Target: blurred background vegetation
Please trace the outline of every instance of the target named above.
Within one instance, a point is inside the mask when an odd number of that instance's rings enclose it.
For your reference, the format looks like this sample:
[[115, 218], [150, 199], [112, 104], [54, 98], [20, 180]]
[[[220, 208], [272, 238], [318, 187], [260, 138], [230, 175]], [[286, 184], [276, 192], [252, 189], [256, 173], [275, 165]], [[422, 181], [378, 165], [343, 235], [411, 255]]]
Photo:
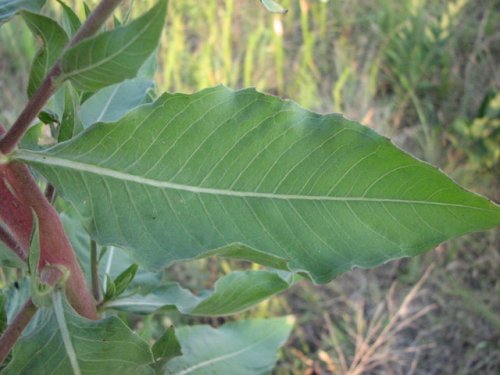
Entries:
[[[251, 86], [296, 101], [306, 108], [322, 113], [339, 112], [378, 131], [412, 154], [438, 166], [461, 184], [498, 202], [500, 195], [500, 2], [492, 0], [279, 0], [288, 11], [286, 15], [270, 14], [255, 0], [170, 0], [167, 24], [158, 53], [156, 78], [158, 91], [192, 92], [221, 83], [236, 88]], [[287, 346], [282, 350], [275, 374], [499, 374], [500, 367], [500, 236], [497, 230], [453, 240], [419, 258], [396, 261], [373, 270], [354, 270], [323, 286], [302, 282], [286, 293], [236, 317], [207, 321], [214, 325], [240, 317], [294, 314], [298, 323]], [[0, 123], [11, 124], [26, 101], [25, 91], [31, 59], [38, 47], [28, 29], [17, 19], [1, 27], [0, 40]], [[193, 289], [211, 286], [218, 275], [229, 272], [236, 264], [210, 258], [201, 261], [173, 266], [167, 273]], [[149, 8], [154, 0], [125, 1], [116, 18], [122, 21]], [[145, 338], [154, 338], [156, 328], [168, 319], [160, 316], [132, 322]], [[82, 0], [67, 0], [81, 17], [85, 12]], [[47, 13], [58, 14], [61, 10], [56, 1], [49, 1]], [[201, 320], [169, 315], [168, 321], [197, 322]], [[98, 1], [87, 1], [91, 8]]]

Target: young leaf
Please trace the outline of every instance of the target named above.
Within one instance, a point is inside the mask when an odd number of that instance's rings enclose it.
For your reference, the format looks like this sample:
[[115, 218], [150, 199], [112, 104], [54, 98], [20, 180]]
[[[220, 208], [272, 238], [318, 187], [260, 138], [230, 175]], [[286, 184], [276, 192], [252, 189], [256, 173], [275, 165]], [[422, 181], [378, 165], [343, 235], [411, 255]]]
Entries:
[[159, 0], [157, 4], [145, 14], [127, 25], [100, 34], [92, 38], [86, 39], [66, 51], [62, 58], [62, 78], [69, 79], [77, 89], [85, 91], [94, 91], [106, 86], [119, 82], [127, 78], [133, 78], [146, 59], [150, 56], [156, 47], [163, 28], [167, 6], [167, 0]]
[[66, 31], [68, 35], [73, 36], [77, 32], [81, 25], [81, 21], [71, 8], [67, 5], [61, 0], [57, 0], [60, 5], [62, 6], [63, 10], [63, 26]]
[[260, 0], [262, 4], [266, 7], [267, 10], [273, 13], [278, 13], [283, 14], [287, 13], [287, 9], [283, 8], [280, 4], [275, 1], [271, 0]]
[[181, 346], [183, 355], [172, 359], [167, 362], [162, 374], [168, 375], [195, 374], [214, 374], [223, 375], [244, 374], [248, 375], [268, 373], [274, 366], [277, 359], [277, 351], [286, 341], [293, 325], [293, 319], [288, 317], [263, 320], [258, 319], [228, 323], [217, 329], [204, 325], [177, 328], [176, 334]]
[[294, 281], [290, 274], [259, 270], [253, 271], [236, 271], [224, 276], [217, 281], [213, 291], [196, 296], [176, 283], [171, 283], [161, 286], [145, 295], [138, 294], [128, 297], [115, 300], [106, 304], [106, 307], [136, 313], [151, 313], [159, 309], [175, 307], [179, 311], [184, 314], [204, 316], [221, 316], [233, 314], [247, 309], [270, 297], [287, 289]]
[[1, 375], [46, 374], [52, 373], [63, 374], [74, 374], [70, 361], [68, 348], [63, 339], [61, 332], [60, 325], [65, 324], [64, 330], [70, 339], [78, 367], [82, 374], [151, 374], [151, 368], [147, 365], [153, 361], [152, 355], [148, 344], [135, 334], [117, 317], [111, 317], [97, 321], [90, 321], [76, 314], [64, 299], [62, 304], [63, 308], [59, 317], [59, 323], [52, 309], [41, 308], [35, 317], [38, 324], [34, 325], [29, 335], [25, 334], [17, 343], [13, 351], [12, 359]]
[[43, 44], [35, 56], [31, 69], [28, 86], [28, 96], [31, 97], [43, 80], [49, 70], [55, 62], [68, 42], [68, 38], [64, 30], [55, 21], [48, 17], [39, 14], [23, 11], [22, 16], [28, 26], [34, 35], [42, 40]]
[[64, 110], [59, 130], [58, 137], [58, 141], [62, 142], [72, 138], [74, 136], [80, 132], [83, 128], [79, 115], [79, 111], [80, 107], [79, 103], [80, 101], [79, 95], [69, 82], [65, 84], [64, 91]]
[[491, 228], [500, 224], [500, 207], [479, 196], [464, 190], [437, 169], [413, 158], [368, 128], [337, 115], [320, 115], [304, 110], [292, 102], [258, 93], [251, 89], [234, 92], [222, 86], [191, 95], [166, 93], [153, 104], [140, 107], [114, 124], [97, 124], [72, 140], [42, 152], [18, 151], [14, 157], [35, 166], [72, 203], [89, 225], [90, 230], [100, 244], [117, 244], [130, 249], [138, 263], [157, 269], [177, 260], [194, 258], [234, 243], [244, 243], [246, 247], [287, 260], [290, 270], [307, 272], [316, 282], [327, 282], [340, 273], [355, 266], [372, 267], [392, 259], [419, 254], [448, 239], [470, 232]]
[[145, 78], [139, 77], [110, 86], [98, 91], [84, 102], [81, 107], [80, 114], [84, 127], [86, 128], [95, 123], [100, 122], [112, 122], [117, 120], [134, 108], [146, 102], [148, 95], [148, 91], [154, 87], [154, 83], [150, 80]]
[[153, 355], [156, 360], [162, 359], [163, 360], [167, 360], [172, 358], [178, 356], [182, 355], [182, 351], [179, 343], [176, 336], [174, 327], [169, 327], [166, 331], [155, 343], [152, 348]]
[[128, 287], [131, 282], [134, 278], [137, 272], [138, 268], [137, 264], [133, 264], [130, 266], [125, 270], [114, 280], [115, 289], [115, 296], [118, 296], [122, 294]]
[[46, 1], [47, 0], [0, 0], [0, 25], [5, 22], [11, 17], [21, 10], [28, 10], [34, 12], [38, 11], [42, 8]]

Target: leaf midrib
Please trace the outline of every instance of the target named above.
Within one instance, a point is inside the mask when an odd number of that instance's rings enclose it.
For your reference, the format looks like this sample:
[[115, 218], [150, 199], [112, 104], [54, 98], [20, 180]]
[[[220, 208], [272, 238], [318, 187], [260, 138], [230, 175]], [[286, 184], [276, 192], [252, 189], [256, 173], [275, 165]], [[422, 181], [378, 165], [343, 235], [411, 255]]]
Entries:
[[57, 157], [26, 150], [19, 150], [14, 153], [14, 158], [21, 161], [37, 163], [45, 165], [66, 168], [72, 170], [113, 178], [122, 181], [126, 181], [159, 188], [183, 191], [201, 194], [247, 198], [254, 198], [284, 200], [330, 201], [351, 202], [384, 203], [427, 205], [470, 209], [489, 212], [493, 212], [493, 209], [453, 203], [417, 200], [409, 200], [389, 198], [382, 198], [326, 196], [285, 194], [245, 191], [240, 191], [225, 189], [209, 188], [183, 184], [167, 181], [160, 181], [95, 165]]
[[239, 356], [271, 338], [276, 334], [273, 332], [258, 340], [253, 343], [238, 350], [234, 352], [231, 352], [226, 354], [211, 358], [211, 359], [200, 362], [178, 372], [174, 375], [184, 375], [192, 372], [201, 368], [211, 366], [215, 363]]

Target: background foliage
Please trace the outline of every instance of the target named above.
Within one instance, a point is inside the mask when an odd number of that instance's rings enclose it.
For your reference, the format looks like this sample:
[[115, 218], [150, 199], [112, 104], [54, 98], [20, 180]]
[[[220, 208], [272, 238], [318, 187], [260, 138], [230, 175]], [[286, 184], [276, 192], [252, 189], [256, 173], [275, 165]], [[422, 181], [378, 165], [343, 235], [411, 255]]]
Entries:
[[[499, 30], [500, 12], [494, 0], [353, 0], [349, 1], [281, 0], [282, 5], [289, 10], [285, 16], [270, 14], [250, 0], [217, 0], [206, 2], [203, 7], [195, 0], [172, 1], [159, 54], [156, 80], [159, 90], [190, 92], [220, 83], [236, 88], [248, 86], [294, 99], [307, 108], [321, 112], [343, 112], [347, 117], [361, 122], [392, 138], [404, 148], [443, 169], [460, 183], [495, 200], [500, 201], [499, 108]], [[395, 262], [371, 271], [353, 271], [324, 286], [316, 287], [303, 282], [284, 294], [236, 317], [267, 317], [293, 313], [299, 319], [290, 345], [284, 350], [276, 373], [344, 373], [494, 374], [500, 369], [498, 312], [500, 307], [498, 275], [500, 271], [499, 234], [493, 231], [452, 241], [423, 257]], [[5, 80], [0, 83], [0, 123], [11, 123], [26, 100], [25, 91], [31, 59], [36, 52], [36, 44], [24, 23], [17, 19], [2, 28], [0, 47], [0, 69]], [[233, 266], [231, 262], [210, 259], [172, 267], [167, 275], [195, 288], [212, 286], [218, 272], [227, 273]], [[146, 338], [155, 338], [159, 328], [177, 320], [193, 319], [170, 314], [146, 319], [138, 317], [129, 322]], [[150, 8], [153, 2], [134, 0], [133, 14], [139, 14]], [[410, 290], [430, 264], [435, 264], [421, 284]], [[122, 19], [129, 15], [130, 2], [117, 15]], [[84, 13], [81, 1], [70, 4], [80, 14]], [[55, 2], [47, 12], [61, 12]], [[1, 273], [3, 284], [10, 278], [9, 273]]]

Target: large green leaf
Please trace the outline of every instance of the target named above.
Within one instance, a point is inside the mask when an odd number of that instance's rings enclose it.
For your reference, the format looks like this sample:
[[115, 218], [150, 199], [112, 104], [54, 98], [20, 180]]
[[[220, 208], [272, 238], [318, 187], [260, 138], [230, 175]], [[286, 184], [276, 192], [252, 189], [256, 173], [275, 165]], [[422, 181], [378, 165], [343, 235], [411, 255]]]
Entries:
[[490, 228], [500, 224], [500, 208], [484, 198], [464, 190], [434, 167], [413, 158], [370, 129], [337, 115], [320, 115], [304, 110], [292, 102], [258, 93], [251, 89], [235, 92], [222, 86], [191, 95], [166, 93], [152, 105], [142, 106], [114, 124], [96, 124], [74, 139], [43, 152], [17, 151], [15, 158], [30, 163], [51, 181], [62, 195], [72, 202], [99, 243], [120, 245], [129, 248], [137, 261], [152, 268], [159, 268], [174, 261], [196, 257], [231, 244], [243, 243], [246, 249], [286, 260], [291, 270], [307, 272], [316, 282], [326, 282], [336, 275], [355, 266], [371, 267], [391, 259], [418, 254], [448, 239], [470, 232]]
[[215, 285], [214, 291], [206, 292], [198, 296], [193, 295], [190, 291], [181, 287], [178, 283], [169, 283], [158, 288], [145, 295], [138, 294], [112, 301], [105, 307], [138, 313], [151, 313], [158, 309], [174, 307], [184, 314], [207, 316], [217, 316], [233, 314], [247, 309], [271, 296], [287, 289], [294, 281], [289, 273], [280, 273], [261, 270], [253, 271], [235, 271], [219, 279]]
[[293, 325], [293, 319], [288, 317], [274, 319], [241, 321], [232, 323], [227, 323], [217, 330], [209, 326], [199, 326], [183, 327], [176, 329], [175, 333], [181, 345], [183, 355], [175, 358], [167, 362], [163, 374], [168, 375], [204, 374], [235, 375], [267, 374], [273, 368], [277, 358], [276, 352], [286, 341]]
[[[89, 321], [76, 314], [67, 303], [63, 303], [62, 316], [56, 317], [52, 309], [44, 308], [40, 309], [36, 316], [37, 324], [19, 340], [14, 348], [11, 362], [1, 373], [2, 375], [43, 374], [76, 374], [75, 366], [79, 369], [81, 374], [152, 374], [152, 369], [148, 366], [153, 360], [149, 345], [136, 335], [117, 317], [111, 317], [98, 321]], [[71, 363], [76, 357], [76, 363]]]
[[46, 1], [47, 0], [0, 0], [0, 25], [5, 22], [11, 17], [21, 10], [28, 10], [33, 12], [37, 12], [42, 8]]
[[68, 42], [68, 38], [66, 33], [62, 27], [57, 24], [57, 22], [48, 17], [39, 14], [23, 11], [22, 16], [28, 26], [34, 35], [42, 40], [43, 44], [34, 58], [31, 69], [28, 86], [28, 96], [32, 96], [43, 80], [49, 70], [53, 65]]
[[139, 69], [155, 49], [162, 31], [165, 19], [167, 0], [159, 0], [157, 4], [145, 14], [129, 24], [101, 34], [83, 41], [66, 51], [62, 58], [62, 78], [70, 79], [77, 89], [89, 91], [94, 91], [111, 84], [117, 83], [127, 78], [135, 77]]

